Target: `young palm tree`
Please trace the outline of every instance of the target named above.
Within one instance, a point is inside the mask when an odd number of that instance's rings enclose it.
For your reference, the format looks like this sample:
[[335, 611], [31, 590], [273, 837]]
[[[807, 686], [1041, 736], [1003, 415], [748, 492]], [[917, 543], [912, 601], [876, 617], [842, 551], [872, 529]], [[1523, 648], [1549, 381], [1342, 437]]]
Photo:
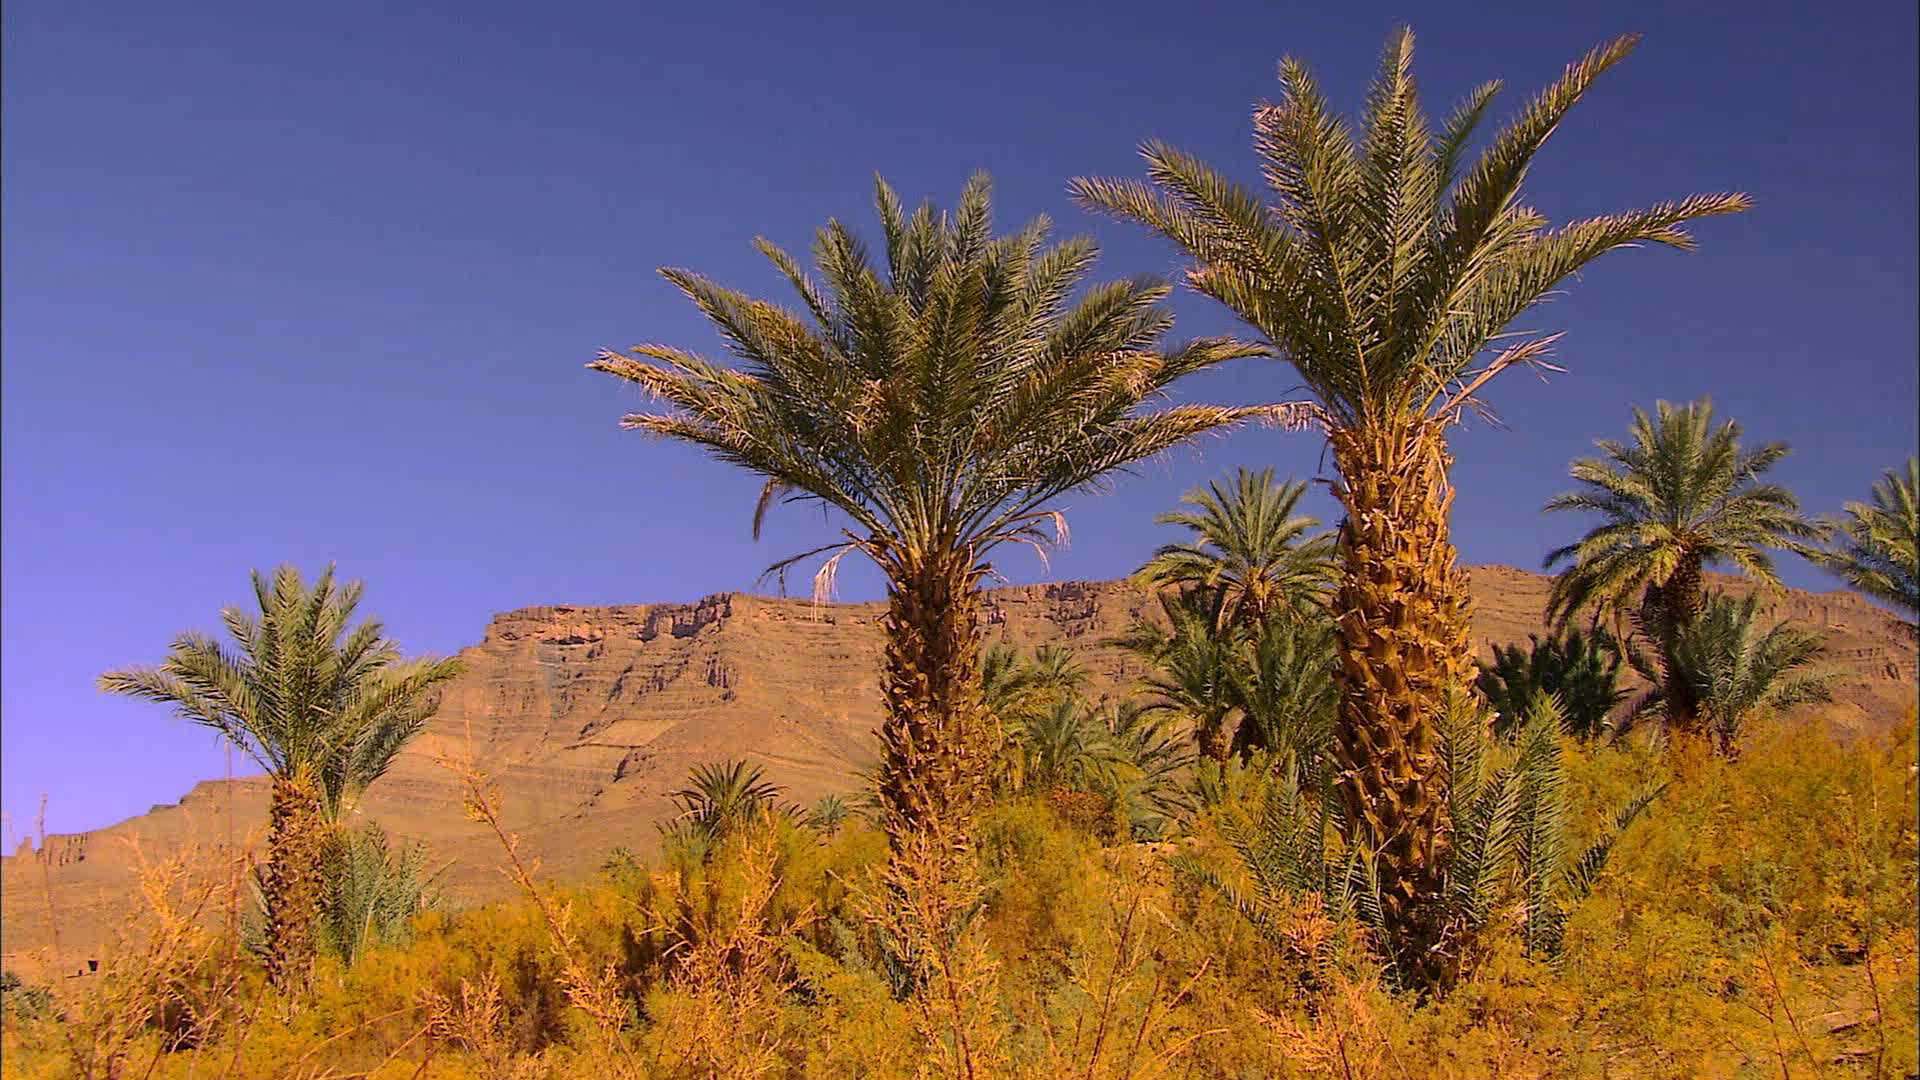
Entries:
[[1465, 170], [1467, 149], [1499, 85], [1476, 89], [1436, 134], [1420, 109], [1410, 70], [1412, 35], [1404, 30], [1390, 38], [1357, 133], [1334, 113], [1301, 63], [1282, 62], [1282, 100], [1255, 112], [1255, 144], [1274, 198], [1271, 206], [1201, 162], [1157, 142], [1143, 148], [1152, 183], [1077, 179], [1072, 190], [1087, 204], [1141, 222], [1183, 247], [1197, 262], [1187, 280], [1258, 329], [1314, 395], [1293, 413], [1324, 428], [1342, 484], [1335, 490], [1347, 513], [1337, 541], [1342, 571], [1333, 602], [1342, 641], [1341, 714], [1335, 742], [1347, 815], [1377, 852], [1391, 949], [1416, 981], [1445, 982], [1453, 973], [1443, 956], [1440, 893], [1449, 832], [1437, 723], [1449, 695], [1466, 692], [1473, 676], [1466, 584], [1449, 537], [1449, 432], [1491, 380], [1509, 369], [1541, 362], [1555, 336], [1513, 337], [1507, 327], [1602, 253], [1649, 242], [1690, 249], [1685, 221], [1746, 208], [1742, 194], [1706, 195], [1552, 227], [1519, 197], [1530, 161], [1596, 79], [1628, 54], [1636, 39], [1620, 38], [1591, 52], [1531, 103]]
[[1233, 741], [1232, 752], [1242, 755], [1263, 751], [1307, 761], [1319, 759], [1332, 736], [1339, 698], [1334, 680], [1337, 658], [1332, 622], [1323, 615], [1307, 620], [1274, 615], [1260, 625], [1232, 671], [1230, 695], [1243, 718]]
[[1271, 469], [1254, 472], [1240, 468], [1230, 489], [1216, 481], [1186, 493], [1181, 501], [1195, 508], [1158, 515], [1156, 523], [1184, 526], [1194, 534], [1194, 542], [1162, 546], [1135, 577], [1145, 587], [1205, 588], [1216, 600], [1218, 622], [1252, 626], [1282, 611], [1303, 618], [1323, 609], [1333, 577], [1333, 536], [1312, 536], [1320, 520], [1295, 511], [1307, 485], [1303, 482], [1276, 483]]
[[710, 842], [716, 842], [775, 808], [784, 789], [764, 779], [764, 768], [741, 759], [697, 765], [690, 774], [686, 785], [668, 795], [682, 810], [674, 824], [691, 830]]
[[1795, 497], [1781, 485], [1762, 482], [1762, 476], [1790, 451], [1783, 443], [1742, 449], [1738, 424], [1730, 420], [1716, 425], [1710, 401], [1681, 406], [1660, 402], [1652, 418], [1636, 407], [1629, 441], [1599, 440], [1605, 458], [1576, 460], [1570, 472], [1581, 488], [1548, 501], [1545, 510], [1597, 513], [1604, 519], [1578, 542], [1550, 552], [1545, 566], [1567, 565], [1552, 584], [1547, 615], [1561, 624], [1582, 611], [1613, 615], [1617, 624], [1629, 618], [1656, 650], [1668, 725], [1678, 731], [1696, 731], [1701, 716], [1688, 681], [1678, 678], [1665, 643], [1704, 609], [1703, 570], [1718, 563], [1735, 567], [1764, 587], [1781, 587], [1768, 549], [1779, 548], [1811, 554], [1805, 542], [1820, 536], [1819, 527], [1801, 515]]
[[1201, 756], [1219, 764], [1229, 757], [1241, 719], [1235, 687], [1239, 667], [1244, 663], [1241, 635], [1216, 625], [1214, 600], [1205, 591], [1161, 592], [1159, 599], [1167, 627], [1141, 620], [1115, 643], [1142, 658], [1153, 670], [1141, 683], [1150, 696], [1148, 710], [1177, 717], [1190, 728]]
[[1553, 696], [1560, 704], [1567, 733], [1582, 739], [1591, 739], [1603, 732], [1614, 709], [1629, 695], [1618, 683], [1625, 657], [1612, 636], [1597, 627], [1587, 633], [1577, 627], [1547, 636], [1529, 634], [1529, 646], [1494, 646], [1494, 662], [1482, 665], [1475, 684], [1494, 711], [1493, 732], [1506, 739], [1518, 733], [1538, 697]]
[[[1665, 628], [1661, 652], [1671, 657], [1672, 678], [1655, 687], [1632, 712], [1644, 716], [1660, 706], [1670, 684], [1682, 684], [1701, 713], [1701, 728], [1725, 755], [1735, 754], [1740, 733], [1752, 718], [1798, 705], [1830, 702], [1833, 673], [1806, 669], [1824, 655], [1823, 635], [1781, 622], [1761, 631], [1758, 616], [1759, 597], [1752, 594], [1737, 600], [1715, 592], [1704, 601], [1702, 612], [1695, 619]], [[1636, 666], [1651, 679], [1656, 673], [1645, 658], [1636, 656]]]
[[1916, 502], [1916, 489], [1920, 487], [1920, 459], [1909, 458], [1903, 475], [1890, 469], [1873, 488], [1873, 503], [1848, 502], [1845, 517], [1834, 524], [1838, 545], [1821, 555], [1819, 561], [1853, 588], [1906, 614], [1910, 626], [1920, 627], [1920, 502]]
[[458, 660], [425, 658], [402, 662], [396, 646], [371, 619], [347, 630], [364, 588], [357, 581], [336, 588], [332, 566], [308, 590], [295, 567], [281, 566], [270, 579], [257, 572], [252, 577], [259, 618], [230, 607], [221, 616], [235, 646], [230, 648], [203, 634], [186, 632], [174, 641], [167, 659], [157, 668], [110, 672], [100, 677], [101, 689], [174, 706], [179, 717], [211, 728], [256, 760], [271, 778], [267, 862], [260, 872], [268, 974], [275, 985], [290, 990], [302, 986], [315, 955], [314, 924], [325, 898], [323, 868], [334, 843], [334, 824], [364, 789], [384, 773], [405, 743], [421, 730], [437, 703], [433, 690], [461, 670]]
[[1044, 219], [1002, 239], [991, 236], [988, 181], [976, 176], [950, 216], [925, 205], [909, 217], [889, 186], [877, 184], [885, 267], [872, 267], [864, 247], [837, 221], [820, 231], [815, 248], [818, 282], [785, 253], [762, 240], [759, 247], [792, 282], [807, 312], [802, 316], [678, 269], [662, 271], [717, 325], [741, 366], [726, 367], [668, 345], [641, 345], [629, 356], [604, 351], [591, 367], [636, 383], [670, 409], [628, 416], [626, 426], [693, 443], [768, 478], [755, 521], [775, 498], [818, 499], [846, 515], [844, 542], [796, 558], [832, 553], [814, 579], [817, 598], [829, 593], [839, 559], [856, 550], [875, 561], [889, 582], [883, 667], [882, 798], [894, 838], [945, 814], [961, 822], [980, 796], [998, 741], [991, 714], [981, 705], [979, 589], [996, 547], [1062, 539], [1063, 518], [1049, 507], [1062, 495], [1197, 436], [1272, 410], [1191, 405], [1148, 408], [1177, 378], [1257, 351], [1237, 341], [1210, 337], [1167, 352], [1158, 347], [1172, 321], [1161, 305], [1169, 287], [1145, 280], [1102, 285], [1072, 299], [1094, 260], [1095, 247], [1082, 239], [1047, 247]]

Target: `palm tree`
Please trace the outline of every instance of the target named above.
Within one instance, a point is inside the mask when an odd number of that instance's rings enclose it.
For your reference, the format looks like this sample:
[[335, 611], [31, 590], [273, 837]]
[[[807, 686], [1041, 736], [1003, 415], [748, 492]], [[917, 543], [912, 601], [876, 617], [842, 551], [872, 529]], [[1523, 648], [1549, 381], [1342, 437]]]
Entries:
[[1717, 564], [1731, 565], [1765, 588], [1781, 587], [1768, 549], [1779, 548], [1811, 554], [1804, 541], [1818, 538], [1821, 529], [1801, 515], [1794, 495], [1781, 485], [1762, 482], [1762, 476], [1790, 452], [1782, 442], [1742, 449], [1740, 425], [1730, 420], [1716, 425], [1709, 400], [1682, 406], [1659, 402], [1652, 418], [1636, 407], [1629, 442], [1598, 440], [1605, 458], [1576, 460], [1569, 471], [1581, 487], [1547, 502], [1545, 510], [1595, 513], [1604, 519], [1576, 543], [1552, 551], [1545, 566], [1567, 565], [1552, 583], [1547, 618], [1562, 624], [1578, 613], [1612, 614], [1617, 624], [1629, 618], [1656, 650], [1668, 725], [1689, 733], [1699, 727], [1700, 711], [1687, 681], [1677, 677], [1667, 645], [1676, 629], [1695, 619], [1704, 608], [1703, 570]]
[[1848, 502], [1845, 517], [1834, 524], [1839, 544], [1819, 557], [1820, 562], [1856, 590], [1905, 612], [1909, 625], [1920, 630], [1920, 502], [1916, 502], [1916, 489], [1920, 487], [1920, 459], [1909, 458], [1903, 475], [1890, 469], [1872, 489], [1873, 503]]
[[1493, 732], [1505, 739], [1517, 734], [1538, 697], [1550, 695], [1560, 703], [1567, 732], [1582, 739], [1592, 739], [1606, 728], [1610, 714], [1630, 693], [1618, 684], [1624, 657], [1613, 637], [1597, 627], [1586, 633], [1576, 628], [1542, 637], [1530, 633], [1528, 646], [1495, 646], [1493, 662], [1482, 665], [1475, 684], [1494, 710]]
[[1118, 748], [1127, 765], [1117, 776], [1113, 793], [1116, 802], [1128, 818], [1136, 839], [1151, 840], [1162, 838], [1171, 823], [1189, 816], [1193, 808], [1191, 796], [1183, 780], [1195, 761], [1186, 739], [1173, 727], [1170, 717], [1136, 701], [1124, 701], [1102, 707], [1101, 711], [1111, 744]]
[[1176, 717], [1188, 724], [1202, 756], [1217, 763], [1228, 759], [1240, 722], [1239, 703], [1234, 694], [1238, 667], [1243, 661], [1240, 635], [1216, 626], [1214, 601], [1204, 591], [1164, 592], [1158, 596], [1167, 627], [1140, 619], [1115, 643], [1143, 659], [1153, 670], [1141, 683], [1150, 696], [1147, 709]]
[[1062, 696], [1049, 707], [1030, 714], [1009, 735], [1014, 788], [1024, 790], [1064, 789], [1094, 791], [1110, 788], [1127, 759], [1123, 749], [1112, 740], [1110, 730], [1093, 708], [1082, 697]]
[[763, 768], [743, 760], [727, 761], [697, 765], [690, 774], [686, 786], [669, 793], [669, 797], [682, 809], [669, 829], [690, 830], [711, 845], [775, 809], [783, 789], [765, 779]]
[[1306, 761], [1318, 760], [1332, 736], [1337, 708], [1335, 633], [1330, 620], [1323, 615], [1309, 621], [1278, 615], [1269, 617], [1259, 628], [1232, 671], [1230, 694], [1243, 718], [1233, 741], [1232, 752], [1242, 755], [1265, 751]]
[[775, 565], [832, 552], [814, 578], [816, 599], [830, 594], [837, 562], [852, 551], [873, 559], [889, 582], [883, 667], [882, 800], [896, 846], [906, 833], [943, 817], [957, 827], [976, 804], [997, 751], [998, 731], [981, 701], [980, 587], [996, 547], [1064, 539], [1064, 520], [1051, 506], [1060, 496], [1195, 437], [1272, 411], [1195, 405], [1144, 408], [1180, 377], [1257, 351], [1241, 342], [1211, 337], [1165, 352], [1157, 346], [1171, 325], [1164, 284], [1140, 280], [1098, 286], [1071, 300], [1096, 256], [1091, 241], [1073, 240], [1047, 248], [1044, 219], [1009, 237], [992, 237], [987, 179], [970, 180], [951, 216], [924, 205], [909, 217], [891, 188], [879, 181], [876, 198], [884, 235], [884, 273], [872, 266], [862, 245], [837, 221], [820, 230], [815, 246], [816, 282], [789, 255], [763, 240], [759, 246], [798, 291], [805, 317], [675, 268], [662, 271], [718, 327], [741, 366], [728, 368], [669, 345], [638, 345], [631, 356], [605, 351], [589, 366], [635, 383], [670, 408], [626, 417], [625, 426], [686, 441], [767, 477], [755, 522], [775, 498], [820, 500], [847, 518], [842, 542]]
[[[1782, 621], [1762, 631], [1758, 624], [1759, 596], [1751, 594], [1736, 600], [1716, 591], [1704, 601], [1702, 613], [1692, 620], [1665, 628], [1661, 651], [1670, 656], [1674, 678], [1656, 687], [1632, 710], [1632, 717], [1646, 715], [1662, 705], [1669, 684], [1683, 685], [1701, 713], [1703, 732], [1711, 737], [1721, 752], [1732, 756], [1737, 750], [1737, 739], [1748, 722], [1757, 716], [1801, 705], [1831, 701], [1833, 673], [1805, 670], [1824, 654], [1823, 636]], [[1650, 662], [1636, 656], [1636, 664], [1649, 679], [1655, 675]]]
[[1217, 619], [1222, 623], [1254, 624], [1283, 611], [1302, 618], [1322, 609], [1333, 577], [1333, 540], [1331, 535], [1311, 536], [1320, 520], [1295, 511], [1306, 488], [1305, 482], [1276, 483], [1271, 468], [1256, 473], [1240, 468], [1230, 489], [1217, 481], [1184, 494], [1182, 501], [1196, 509], [1159, 514], [1156, 523], [1184, 526], [1194, 534], [1193, 542], [1161, 546], [1135, 577], [1143, 586], [1208, 589], [1218, 605]]
[[836, 835], [851, 816], [851, 810], [841, 796], [829, 794], [820, 798], [809, 811], [807, 815], [807, 824], [830, 838]]
[[1057, 646], [1041, 646], [1029, 657], [1023, 657], [1017, 648], [1002, 642], [987, 647], [982, 659], [981, 676], [984, 705], [1001, 725], [1016, 723], [1030, 712], [1042, 710], [1059, 697], [1077, 692], [1086, 680], [1086, 673], [1071, 649]]
[[1417, 983], [1445, 983], [1453, 974], [1442, 949], [1440, 893], [1450, 834], [1437, 724], [1448, 697], [1465, 691], [1473, 678], [1465, 573], [1457, 568], [1447, 520], [1452, 498], [1447, 433], [1503, 371], [1543, 362], [1555, 336], [1509, 334], [1508, 327], [1570, 276], [1606, 252], [1649, 242], [1690, 249], [1687, 220], [1745, 209], [1744, 195], [1706, 195], [1552, 227], [1519, 197], [1529, 163], [1596, 78], [1627, 55], [1637, 39], [1624, 37], [1593, 50], [1538, 97], [1465, 170], [1466, 152], [1499, 84], [1484, 84], [1434, 133], [1420, 109], [1410, 70], [1412, 34], [1403, 30], [1389, 40], [1357, 134], [1333, 112], [1304, 66], [1289, 58], [1281, 67], [1282, 99], [1255, 114], [1255, 145], [1275, 201], [1270, 206], [1203, 163], [1156, 141], [1143, 147], [1152, 183], [1076, 179], [1072, 191], [1087, 204], [1141, 222], [1184, 248], [1198, 262], [1186, 279], [1259, 330], [1314, 397], [1293, 407], [1291, 419], [1324, 429], [1342, 482], [1335, 490], [1347, 514], [1337, 542], [1342, 571], [1333, 602], [1341, 637], [1341, 711], [1334, 749], [1341, 767], [1340, 796], [1367, 850], [1377, 850], [1390, 948]]
[[322, 869], [335, 842], [334, 825], [370, 783], [382, 776], [405, 743], [421, 730], [437, 703], [434, 690], [461, 670], [458, 660], [427, 658], [401, 662], [398, 648], [371, 619], [347, 630], [364, 588], [359, 581], [336, 587], [331, 565], [308, 590], [296, 568], [281, 565], [271, 577], [251, 575], [260, 617], [229, 607], [221, 617], [235, 644], [230, 648], [201, 633], [180, 634], [160, 667], [109, 672], [99, 678], [100, 689], [174, 706], [179, 717], [212, 729], [260, 763], [271, 779], [266, 865], [260, 873], [268, 974], [274, 985], [291, 991], [303, 985], [315, 954], [314, 925], [326, 896]]

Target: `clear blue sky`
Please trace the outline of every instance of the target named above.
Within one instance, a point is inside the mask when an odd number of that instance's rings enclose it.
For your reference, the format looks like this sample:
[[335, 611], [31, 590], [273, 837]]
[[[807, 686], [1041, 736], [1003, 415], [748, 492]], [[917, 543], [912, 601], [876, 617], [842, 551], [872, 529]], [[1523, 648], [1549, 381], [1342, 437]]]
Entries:
[[[1915, 449], [1915, 17], [1911, 3], [1743, 4], [1735, 17], [1685, 5], [1415, 5], [893, 4], [821, 15], [794, 4], [146, 4], [18, 0], [4, 9], [4, 805], [18, 832], [45, 791], [55, 831], [99, 826], [174, 798], [224, 765], [212, 736], [92, 689], [103, 668], [156, 661], [176, 630], [214, 627], [219, 606], [246, 600], [249, 567], [336, 560], [409, 650], [451, 651], [478, 640], [491, 613], [527, 604], [668, 601], [752, 586], [761, 567], [824, 534], [817, 510], [786, 508], [756, 545], [746, 529], [757, 484], [729, 468], [616, 429], [635, 393], [581, 367], [596, 347], [656, 339], [714, 350], [714, 336], [652, 270], [675, 263], [767, 295], [779, 284], [749, 244], [757, 232], [799, 251], [830, 214], [871, 230], [870, 176], [880, 170], [909, 198], [950, 198], [973, 169], [996, 176], [1003, 227], [1039, 212], [1103, 242], [1108, 277], [1171, 269], [1173, 253], [1127, 226], [1090, 219], [1063, 196], [1072, 174], [1137, 174], [1136, 142], [1162, 136], [1253, 180], [1248, 117], [1284, 52], [1306, 58], [1339, 102], [1354, 105], [1389, 27], [1410, 21], [1432, 112], [1488, 76], [1507, 80], [1507, 110], [1606, 35], [1638, 29], [1648, 38], [1568, 122], [1531, 177], [1531, 199], [1556, 220], [1704, 190], [1747, 189], [1755, 211], [1701, 227], [1701, 253], [1626, 252], [1604, 260], [1535, 323], [1568, 330], [1551, 385], [1517, 374], [1491, 394], [1509, 428], [1460, 434], [1455, 534], [1467, 561], [1533, 565], [1578, 524], [1538, 516], [1574, 456], [1626, 425], [1628, 405], [1711, 393], [1755, 438], [1788, 440], [1799, 450], [1778, 472], [1815, 512], [1833, 510]], [[1309, 436], [1249, 430], [1154, 466], [1105, 495], [1068, 501], [1076, 541], [1050, 571], [1063, 579], [1119, 576], [1164, 538], [1148, 522], [1185, 488], [1241, 463], [1315, 475], [1321, 447]], [[1284, 367], [1249, 361], [1189, 388], [1215, 400], [1272, 399], [1292, 385]], [[1203, 300], [1177, 302], [1185, 335], [1229, 328]], [[1004, 568], [1018, 582], [1046, 575], [1018, 551]], [[844, 594], [874, 596], [873, 575], [849, 572]], [[1793, 583], [1828, 587], [1796, 564]]]

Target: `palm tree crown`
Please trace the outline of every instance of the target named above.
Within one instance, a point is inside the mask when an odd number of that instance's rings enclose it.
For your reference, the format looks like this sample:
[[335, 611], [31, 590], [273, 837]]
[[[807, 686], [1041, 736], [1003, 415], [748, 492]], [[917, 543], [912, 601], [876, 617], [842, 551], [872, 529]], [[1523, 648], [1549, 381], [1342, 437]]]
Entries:
[[1910, 623], [1920, 619], [1920, 502], [1916, 502], [1916, 489], [1920, 489], [1920, 459], [1909, 458], [1903, 474], [1890, 469], [1872, 489], [1872, 503], [1849, 502], [1844, 517], [1836, 523], [1837, 547], [1821, 556], [1819, 561], [1855, 589], [1904, 612]]
[[346, 630], [364, 590], [359, 581], [336, 586], [331, 565], [308, 590], [296, 568], [281, 565], [270, 578], [257, 572], [251, 576], [260, 616], [229, 607], [220, 614], [234, 643], [231, 648], [202, 633], [180, 634], [160, 667], [109, 672], [99, 678], [103, 690], [176, 706], [178, 716], [217, 731], [276, 777], [304, 776], [314, 784], [328, 818], [336, 820], [356, 796], [388, 769], [400, 749], [422, 728], [436, 704], [432, 690], [461, 671], [459, 660], [430, 658], [401, 661], [396, 643], [384, 636], [381, 624], [370, 620]]
[[1143, 585], [1205, 589], [1216, 598], [1219, 622], [1250, 624], [1282, 612], [1303, 616], [1324, 608], [1325, 595], [1334, 578], [1332, 535], [1310, 536], [1321, 524], [1317, 518], [1295, 512], [1307, 485], [1303, 482], [1276, 483], [1271, 469], [1254, 472], [1240, 468], [1230, 489], [1217, 481], [1188, 492], [1181, 500], [1195, 509], [1162, 513], [1155, 522], [1182, 526], [1194, 533], [1194, 542], [1161, 546], [1136, 576]]
[[1146, 279], [1100, 285], [1072, 302], [1097, 253], [1084, 238], [1046, 247], [1049, 224], [1043, 217], [1013, 236], [992, 237], [988, 180], [975, 176], [951, 216], [924, 205], [908, 217], [890, 186], [878, 181], [876, 201], [884, 233], [884, 274], [871, 265], [865, 247], [837, 221], [819, 231], [814, 250], [818, 281], [765, 239], [758, 246], [791, 281], [807, 311], [804, 316], [675, 268], [661, 271], [718, 326], [740, 366], [725, 367], [669, 345], [640, 345], [628, 356], [604, 350], [590, 366], [636, 383], [672, 409], [626, 417], [625, 426], [692, 442], [768, 478], [760, 514], [774, 497], [821, 499], [845, 513], [855, 526], [840, 549], [862, 550], [890, 572], [960, 548], [977, 560], [1003, 541], [1038, 544], [1058, 537], [1058, 517], [1041, 509], [1060, 495], [1193, 437], [1265, 413], [1262, 409], [1185, 405], [1142, 411], [1177, 378], [1258, 350], [1234, 340], [1208, 337], [1168, 352], [1156, 347], [1173, 320], [1160, 305], [1169, 287]]
[[1744, 194], [1703, 195], [1554, 227], [1517, 197], [1530, 161], [1598, 76], [1628, 55], [1638, 38], [1623, 36], [1592, 51], [1538, 97], [1465, 169], [1466, 152], [1500, 84], [1491, 82], [1476, 88], [1435, 133], [1420, 108], [1411, 72], [1412, 34], [1404, 29], [1390, 38], [1357, 135], [1330, 107], [1306, 67], [1290, 57], [1281, 64], [1282, 101], [1255, 111], [1255, 145], [1275, 201], [1271, 206], [1205, 164], [1157, 141], [1142, 147], [1152, 182], [1077, 179], [1071, 189], [1084, 203], [1147, 224], [1199, 260], [1186, 279], [1258, 328], [1298, 371], [1331, 425], [1360, 426], [1414, 415], [1449, 421], [1502, 369], [1541, 358], [1552, 337], [1505, 343], [1484, 363], [1482, 354], [1505, 337], [1508, 325], [1572, 274], [1603, 253], [1645, 242], [1692, 248], [1685, 221], [1747, 208]]
[[1636, 407], [1629, 442], [1599, 440], [1604, 458], [1576, 460], [1570, 470], [1580, 489], [1554, 497], [1544, 507], [1548, 512], [1575, 511], [1601, 515], [1602, 521], [1577, 542], [1549, 553], [1546, 566], [1568, 565], [1552, 584], [1548, 617], [1562, 622], [1582, 610], [1669, 620], [1688, 619], [1701, 608], [1702, 569], [1718, 564], [1731, 565], [1765, 586], [1780, 586], [1769, 548], [1808, 552], [1804, 542], [1818, 537], [1821, 529], [1800, 514], [1796, 498], [1784, 487], [1760, 478], [1790, 451], [1780, 442], [1743, 450], [1740, 425], [1730, 420], [1716, 424], [1710, 401], [1681, 406], [1660, 402], [1653, 417]]

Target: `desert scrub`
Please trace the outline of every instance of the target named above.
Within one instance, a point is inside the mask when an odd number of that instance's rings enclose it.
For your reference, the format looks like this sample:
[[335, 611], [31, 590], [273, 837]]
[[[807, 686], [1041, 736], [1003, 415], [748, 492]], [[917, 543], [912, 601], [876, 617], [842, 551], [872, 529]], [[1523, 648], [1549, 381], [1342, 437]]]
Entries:
[[[154, 1076], [453, 1078], [964, 1076], [1123, 1078], [1900, 1077], [1915, 1071], [1914, 740], [1910, 730], [1841, 742], [1809, 727], [1756, 729], [1739, 760], [1700, 759], [1681, 777], [1656, 744], [1564, 744], [1569, 851], [1605, 829], [1614, 806], [1651, 783], [1673, 782], [1620, 840], [1590, 896], [1570, 911], [1558, 960], [1526, 955], [1510, 908], [1491, 921], [1480, 960], [1452, 992], [1425, 1003], [1389, 989], [1356, 928], [1304, 897], [1275, 910], [1265, 931], [1173, 864], [1175, 853], [1231, 871], [1230, 852], [1207, 814], [1174, 843], [1101, 845], [1038, 799], [1019, 798], [987, 808], [972, 839], [979, 858], [971, 876], [899, 882], [884, 833], [855, 824], [827, 833], [777, 814], [702, 851], [615, 860], [596, 881], [538, 888], [547, 910], [564, 911], [568, 952], [557, 948], [547, 913], [529, 897], [416, 918], [408, 941], [373, 945], [352, 969], [323, 958], [304, 1008], [288, 1021], [247, 1022], [275, 1007], [256, 970], [234, 987], [220, 981], [229, 943], [196, 931], [189, 963], [130, 951], [126, 970], [172, 971], [170, 1000], [221, 1002], [223, 1020], [180, 1042], [161, 1010], [130, 1026], [119, 1058]], [[66, 1041], [118, 1007], [55, 991], [52, 1014], [5, 1010], [6, 1077], [86, 1077]], [[569, 967], [609, 979], [621, 1013], [611, 1033], [569, 995]], [[913, 924], [886, 891], [909, 883], [915, 896], [941, 889]]]

